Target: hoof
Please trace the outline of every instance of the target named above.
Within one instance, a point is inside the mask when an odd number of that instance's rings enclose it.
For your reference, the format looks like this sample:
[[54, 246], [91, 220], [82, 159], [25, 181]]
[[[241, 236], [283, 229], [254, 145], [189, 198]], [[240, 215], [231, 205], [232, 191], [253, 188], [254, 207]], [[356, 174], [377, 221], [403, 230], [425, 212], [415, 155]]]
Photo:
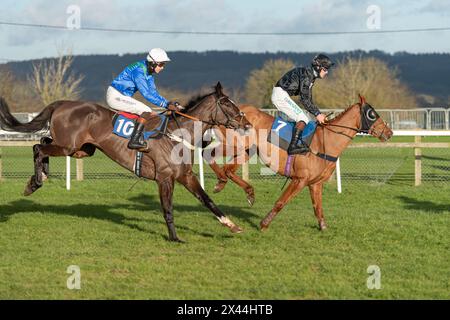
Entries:
[[255, 199], [255, 196], [253, 195], [249, 195], [247, 196], [247, 200], [248, 202], [250, 207], [252, 207], [254, 203]]
[[219, 184], [218, 182], [214, 188], [213, 192], [216, 193], [218, 193], [223, 190], [225, 186], [225, 182], [219, 182]]
[[186, 243], [186, 242], [182, 240], [177, 237], [178, 238], [170, 238], [169, 241], [173, 242], [182, 243]]
[[327, 229], [327, 227], [325, 223], [326, 222], [323, 222], [319, 223], [319, 229], [322, 231]]
[[27, 186], [24, 191], [23, 194], [24, 196], [28, 196], [32, 194], [33, 192], [29, 186]]
[[260, 226], [260, 231], [264, 232], [265, 231], [268, 229], [269, 225], [269, 224], [264, 223], [264, 221], [261, 221]]
[[230, 229], [232, 233], [242, 233], [243, 231], [243, 229], [236, 225], [235, 225], [230, 228]]
[[31, 179], [30, 179], [27, 184], [23, 193], [24, 196], [28, 196], [32, 194], [35, 190], [33, 190], [33, 187], [31, 185]]

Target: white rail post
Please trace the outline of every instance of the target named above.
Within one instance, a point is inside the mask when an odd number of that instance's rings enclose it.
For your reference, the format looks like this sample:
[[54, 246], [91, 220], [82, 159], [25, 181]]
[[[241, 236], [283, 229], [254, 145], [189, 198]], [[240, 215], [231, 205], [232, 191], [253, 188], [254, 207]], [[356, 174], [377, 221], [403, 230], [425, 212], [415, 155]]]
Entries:
[[338, 193], [342, 193], [341, 176], [340, 163], [340, 159], [339, 157], [336, 163], [336, 175], [337, 189]]
[[204, 184], [204, 174], [203, 161], [202, 152], [202, 148], [197, 148], [198, 152], [199, 169], [200, 183], [202, 188], [205, 189]]
[[[422, 153], [421, 148], [414, 148], [415, 164], [415, 186], [417, 186], [421, 185], [422, 179], [422, 162], [421, 164]], [[416, 136], [415, 139], [415, 143], [420, 143], [421, 141], [421, 136]]]
[[76, 179], [77, 181], [81, 181], [84, 180], [84, 166], [83, 159], [76, 159]]
[[71, 179], [71, 174], [70, 169], [71, 171], [70, 162], [71, 158], [68, 156], [66, 156], [66, 189], [69, 190], [71, 189], [71, 184], [70, 177]]

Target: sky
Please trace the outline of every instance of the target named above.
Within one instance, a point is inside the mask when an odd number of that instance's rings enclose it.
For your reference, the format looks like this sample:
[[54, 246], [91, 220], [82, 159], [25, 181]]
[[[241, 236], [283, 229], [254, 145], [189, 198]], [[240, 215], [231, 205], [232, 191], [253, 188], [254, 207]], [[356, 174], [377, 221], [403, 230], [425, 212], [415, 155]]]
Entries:
[[[81, 30], [71, 30], [67, 28], [60, 30], [0, 25], [0, 63], [12, 60], [25, 60], [56, 56], [58, 48], [71, 47], [74, 54], [119, 54], [145, 52], [154, 47], [161, 47], [169, 51], [231, 50], [245, 52], [320, 52], [329, 53], [359, 49], [364, 50], [381, 50], [391, 53], [402, 51], [417, 53], [435, 52], [450, 53], [450, 31], [378, 34], [269, 36], [253, 35], [208, 35], [162, 34], [83, 31], [84, 27], [149, 30], [212, 32], [265, 32], [269, 33], [292, 32], [379, 31], [385, 30], [450, 27], [450, 0], [444, 0], [326, 0], [257, 0], [132, 0], [51, 0], [2, 0], [0, 22], [8, 22], [65, 26], [69, 23], [80, 21]], [[74, 15], [73, 6], [79, 9], [79, 16]]]

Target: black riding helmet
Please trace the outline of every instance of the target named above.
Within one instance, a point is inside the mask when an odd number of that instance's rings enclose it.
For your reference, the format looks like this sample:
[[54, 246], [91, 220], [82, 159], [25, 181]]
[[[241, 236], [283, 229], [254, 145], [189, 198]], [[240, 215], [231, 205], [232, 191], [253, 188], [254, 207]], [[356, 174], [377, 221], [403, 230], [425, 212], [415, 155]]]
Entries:
[[327, 56], [323, 54], [317, 54], [313, 59], [311, 64], [314, 70], [319, 73], [322, 68], [330, 69], [331, 67], [335, 65], [328, 56]]

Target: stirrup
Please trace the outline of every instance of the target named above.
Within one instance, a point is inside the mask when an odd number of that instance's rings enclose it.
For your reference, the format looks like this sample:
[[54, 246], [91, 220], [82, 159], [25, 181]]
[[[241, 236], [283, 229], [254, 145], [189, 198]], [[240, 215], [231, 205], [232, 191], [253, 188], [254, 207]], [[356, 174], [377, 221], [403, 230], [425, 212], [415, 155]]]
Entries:
[[305, 145], [303, 141], [299, 141], [302, 143], [300, 145], [294, 144], [289, 145], [288, 149], [287, 150], [288, 155], [300, 154], [304, 154], [308, 152], [309, 152], [309, 147], [306, 145]]
[[146, 149], [147, 147], [147, 145], [145, 141], [144, 144], [141, 144], [133, 143], [130, 141], [127, 146], [128, 146], [129, 149], [135, 149], [139, 150], [142, 149]]
[[144, 129], [143, 124], [137, 124], [131, 136], [130, 140], [127, 145], [129, 149], [146, 149], [147, 147], [147, 143], [144, 139], [144, 135], [143, 130]]

